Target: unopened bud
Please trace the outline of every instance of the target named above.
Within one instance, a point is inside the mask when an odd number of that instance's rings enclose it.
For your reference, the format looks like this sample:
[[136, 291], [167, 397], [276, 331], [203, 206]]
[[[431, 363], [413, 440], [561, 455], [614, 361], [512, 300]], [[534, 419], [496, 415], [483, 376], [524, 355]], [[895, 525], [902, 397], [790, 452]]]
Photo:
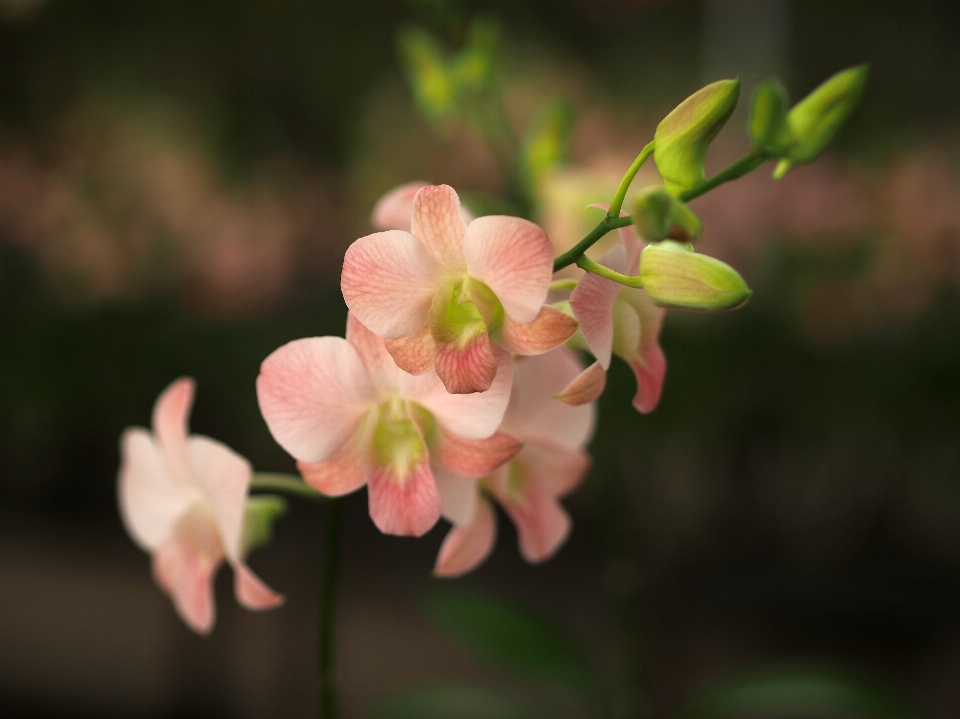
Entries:
[[757, 87], [752, 97], [748, 130], [754, 148], [765, 150], [776, 156], [780, 156], [789, 149], [793, 141], [787, 120], [789, 101], [785, 88], [776, 80], [767, 80]]
[[706, 153], [710, 143], [727, 121], [735, 108], [739, 97], [740, 79], [717, 81], [703, 88], [686, 99], [661, 121], [655, 133], [655, 148], [654, 155], [658, 170], [664, 179], [667, 192], [676, 195], [694, 187], [705, 178], [704, 164]]
[[661, 187], [651, 187], [637, 194], [634, 203], [632, 217], [634, 225], [640, 237], [649, 242], [658, 242], [665, 239], [671, 239], [686, 242], [698, 239], [701, 232], [701, 222], [686, 204], [667, 194]]
[[694, 252], [690, 246], [670, 241], [647, 246], [641, 254], [640, 275], [643, 287], [654, 304], [663, 307], [706, 311], [730, 309], [745, 304], [752, 292], [738, 273], [728, 265], [714, 258]]
[[775, 168], [774, 177], [780, 179], [792, 166], [809, 162], [815, 158], [831, 140], [855, 107], [865, 87], [868, 73], [868, 65], [861, 65], [838, 73], [826, 81], [789, 111], [787, 120], [794, 142], [788, 153]]

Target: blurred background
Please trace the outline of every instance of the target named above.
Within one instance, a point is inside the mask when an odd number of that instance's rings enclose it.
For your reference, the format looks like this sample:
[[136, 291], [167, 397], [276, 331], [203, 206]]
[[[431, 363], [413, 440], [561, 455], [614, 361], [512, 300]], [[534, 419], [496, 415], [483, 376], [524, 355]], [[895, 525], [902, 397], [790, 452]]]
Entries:
[[[398, 33], [421, 27], [452, 53], [463, 43], [472, 17], [499, 29], [497, 79], [506, 124], [520, 138], [558, 106], [572, 131], [564, 158], [529, 180], [527, 208], [562, 251], [593, 225], [586, 204], [604, 200], [665, 113], [704, 83], [740, 73], [747, 96], [760, 79], [777, 75], [797, 99], [840, 68], [868, 61], [872, 77], [861, 105], [824, 157], [774, 183], [766, 167], [693, 203], [705, 226], [701, 250], [735, 265], [756, 292], [746, 309], [712, 316], [668, 312], [662, 343], [670, 363], [662, 403], [650, 417], [632, 411], [633, 377], [617, 359], [601, 403], [592, 474], [568, 502], [576, 528], [557, 558], [537, 568], [520, 561], [512, 525], [502, 516], [496, 553], [478, 572], [451, 584], [429, 576], [445, 523], [420, 540], [382, 537], [367, 518], [365, 492], [348, 498], [339, 626], [344, 717], [364, 716], [397, 690], [453, 682], [525, 692], [529, 685], [469, 653], [431, 615], [429, 597], [442, 589], [467, 588], [522, 605], [566, 628], [595, 660], [630, 686], [653, 688], [643, 699], [655, 717], [669, 716], [696, 694], [741, 673], [792, 663], [866, 676], [942, 718], [960, 715], [960, 83], [960, 9], [953, 3], [759, 0], [300, 1], [2, 0], [0, 4], [0, 715], [7, 717], [314, 717], [315, 622], [324, 516], [319, 506], [297, 502], [278, 525], [274, 544], [251, 557], [254, 570], [289, 599], [281, 611], [255, 615], [236, 608], [227, 571], [217, 581], [219, 622], [211, 638], [192, 636], [151, 581], [148, 560], [124, 534], [114, 501], [119, 435], [126, 425], [146, 425], [157, 393], [181, 374], [199, 380], [192, 428], [227, 442], [261, 470], [294, 471], [259, 416], [253, 384], [263, 357], [292, 338], [342, 332], [346, 315], [338, 285], [342, 253], [353, 239], [369, 232], [369, 211], [382, 192], [411, 179], [450, 183], [480, 209], [512, 191], [497, 150], [471, 124], [436, 116], [412, 94], [398, 50]], [[744, 102], [711, 150], [707, 168], [721, 168], [746, 148]]]

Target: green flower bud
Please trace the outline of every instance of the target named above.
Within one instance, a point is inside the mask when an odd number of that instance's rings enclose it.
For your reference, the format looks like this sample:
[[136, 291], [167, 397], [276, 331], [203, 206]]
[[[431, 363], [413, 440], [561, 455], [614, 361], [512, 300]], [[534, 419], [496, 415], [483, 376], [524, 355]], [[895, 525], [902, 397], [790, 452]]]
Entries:
[[786, 118], [795, 143], [776, 168], [773, 176], [779, 180], [792, 166], [809, 162], [817, 156], [834, 136], [855, 107], [865, 87], [868, 74], [868, 66], [864, 64], [838, 73], [826, 81], [791, 109]]
[[705, 178], [704, 162], [708, 146], [729, 118], [736, 106], [739, 97], [740, 79], [717, 81], [703, 88], [689, 97], [660, 122], [655, 134], [655, 150], [654, 155], [658, 170], [664, 179], [667, 192], [674, 196], [694, 187]]
[[242, 535], [242, 545], [244, 554], [271, 541], [273, 533], [273, 522], [287, 512], [287, 502], [282, 496], [263, 494], [248, 497], [245, 507]]
[[428, 119], [438, 121], [454, 110], [456, 104], [457, 86], [443, 51], [431, 35], [419, 29], [411, 28], [401, 33], [399, 37], [399, 48], [417, 104]]
[[752, 293], [742, 278], [733, 268], [714, 258], [693, 252], [691, 246], [669, 241], [659, 243], [647, 246], [641, 254], [640, 275], [643, 287], [654, 304], [663, 307], [696, 310], [719, 310], [735, 308], [745, 303]]
[[757, 86], [752, 97], [748, 130], [754, 148], [765, 150], [779, 156], [788, 150], [792, 144], [793, 140], [787, 120], [789, 101], [785, 88], [776, 80], [768, 80]]
[[648, 242], [658, 242], [666, 238], [687, 242], [698, 239], [701, 232], [701, 224], [698, 217], [692, 212], [686, 204], [667, 194], [662, 188], [654, 186], [638, 193], [635, 199], [632, 215], [633, 223], [639, 235]]

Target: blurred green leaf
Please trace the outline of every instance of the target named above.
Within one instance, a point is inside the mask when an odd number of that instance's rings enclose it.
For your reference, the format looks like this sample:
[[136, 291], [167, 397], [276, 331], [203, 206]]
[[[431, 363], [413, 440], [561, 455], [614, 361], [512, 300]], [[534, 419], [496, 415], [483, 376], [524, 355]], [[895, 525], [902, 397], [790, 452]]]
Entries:
[[418, 105], [426, 117], [432, 121], [439, 121], [455, 110], [457, 89], [456, 81], [445, 53], [440, 46], [430, 34], [420, 28], [407, 28], [399, 33], [398, 40], [399, 51]]
[[568, 157], [572, 133], [575, 125], [575, 110], [571, 102], [564, 98], [557, 98], [547, 103], [538, 113], [528, 130], [524, 140], [521, 157], [522, 173], [530, 191], [534, 194], [541, 178], [565, 162]]
[[596, 677], [588, 660], [576, 642], [560, 628], [527, 611], [476, 593], [446, 591], [433, 596], [427, 607], [430, 614], [462, 639], [466, 644], [507, 669], [559, 684], [578, 691], [589, 691], [596, 683]]
[[789, 101], [785, 88], [777, 80], [767, 80], [758, 85], [752, 97], [748, 129], [753, 148], [779, 153], [786, 151], [792, 143], [793, 139], [787, 120]]
[[705, 695], [678, 715], [678, 719], [925, 719], [929, 714], [905, 703], [902, 699], [876, 685], [838, 673], [831, 673], [821, 670], [783, 670], [777, 672], [749, 677], [727, 684]]
[[471, 22], [464, 47], [458, 55], [453, 65], [453, 70], [458, 88], [466, 92], [476, 93], [488, 89], [494, 82], [496, 62], [496, 53], [499, 43], [499, 26], [494, 20], [479, 18]]
[[408, 691], [390, 698], [378, 706], [371, 714], [376, 719], [537, 719], [542, 716], [524, 703], [512, 697], [492, 691], [471, 687], [449, 686]]
[[245, 507], [242, 541], [243, 550], [245, 554], [270, 542], [273, 536], [273, 523], [281, 516], [286, 513], [288, 506], [286, 499], [277, 495], [261, 494], [248, 497]]

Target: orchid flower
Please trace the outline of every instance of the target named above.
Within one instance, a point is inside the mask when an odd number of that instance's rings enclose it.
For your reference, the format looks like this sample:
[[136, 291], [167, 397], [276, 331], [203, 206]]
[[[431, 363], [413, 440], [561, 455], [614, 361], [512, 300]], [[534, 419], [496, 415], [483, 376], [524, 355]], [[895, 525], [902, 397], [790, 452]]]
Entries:
[[[356, 240], [346, 252], [340, 285], [347, 305], [364, 326], [386, 340], [386, 348], [400, 368], [417, 376], [434, 368], [449, 393], [462, 394], [485, 391], [493, 384], [498, 365], [491, 341], [516, 354], [536, 355], [560, 345], [576, 331], [575, 320], [544, 304], [552, 276], [553, 250], [543, 230], [527, 220], [506, 216], [464, 217], [456, 192], [447, 185], [421, 187], [413, 197], [409, 228], [381, 231]], [[380, 226], [399, 226], [403, 215], [401, 207], [413, 186], [404, 186], [384, 198], [373, 217]]]
[[518, 529], [520, 554], [530, 563], [539, 563], [553, 555], [569, 534], [572, 520], [557, 500], [571, 491], [582, 481], [589, 467], [589, 457], [583, 450], [592, 432], [594, 421], [594, 405], [569, 406], [556, 401], [553, 397], [581, 371], [582, 366], [571, 351], [562, 347], [538, 357], [518, 357], [515, 363], [513, 393], [500, 430], [523, 442], [523, 448], [510, 461], [478, 480], [449, 472], [437, 471], [437, 478], [443, 500], [443, 513], [454, 525], [443, 542], [436, 562], [435, 573], [440, 576], [458, 576], [471, 570], [484, 560], [493, 548], [496, 532], [496, 513], [486, 494], [500, 503]]
[[224, 559], [233, 567], [235, 592], [238, 602], [251, 610], [273, 609], [285, 600], [270, 589], [245, 565], [243, 527], [247, 494], [252, 475], [250, 464], [228, 447], [208, 437], [188, 434], [188, 418], [194, 395], [194, 380], [183, 378], [176, 381], [159, 396], [153, 411], [153, 432], [137, 427], [129, 428], [122, 434], [119, 479], [119, 503], [124, 524], [134, 541], [153, 556], [153, 573], [160, 587], [172, 597], [176, 609], [190, 628], [203, 635], [210, 632], [216, 619], [212, 580]]
[[[596, 360], [564, 389], [558, 398], [571, 405], [592, 402], [603, 392], [612, 354], [616, 354], [627, 362], [635, 374], [638, 387], [632, 403], [640, 413], [650, 413], [658, 404], [666, 371], [666, 358], [659, 344], [659, 337], [665, 310], [654, 305], [643, 289], [631, 288], [588, 272], [579, 282], [570, 297], [570, 307], [579, 324], [580, 335]], [[632, 227], [620, 228], [622, 243], [605, 253], [599, 263], [622, 274], [634, 275], [638, 273], [642, 242]]]
[[261, 411], [275, 440], [296, 459], [304, 480], [319, 492], [333, 496], [347, 494], [367, 484], [370, 516], [382, 533], [419, 536], [428, 531], [441, 515], [441, 501], [430, 463], [466, 474], [485, 474], [514, 455], [521, 447], [515, 439], [497, 430], [509, 401], [512, 373], [510, 356], [498, 349], [496, 377], [487, 391], [468, 395], [449, 395], [434, 370], [415, 377], [398, 368], [380, 339], [350, 313], [345, 337], [300, 338], [281, 347], [264, 360], [256, 385]]

